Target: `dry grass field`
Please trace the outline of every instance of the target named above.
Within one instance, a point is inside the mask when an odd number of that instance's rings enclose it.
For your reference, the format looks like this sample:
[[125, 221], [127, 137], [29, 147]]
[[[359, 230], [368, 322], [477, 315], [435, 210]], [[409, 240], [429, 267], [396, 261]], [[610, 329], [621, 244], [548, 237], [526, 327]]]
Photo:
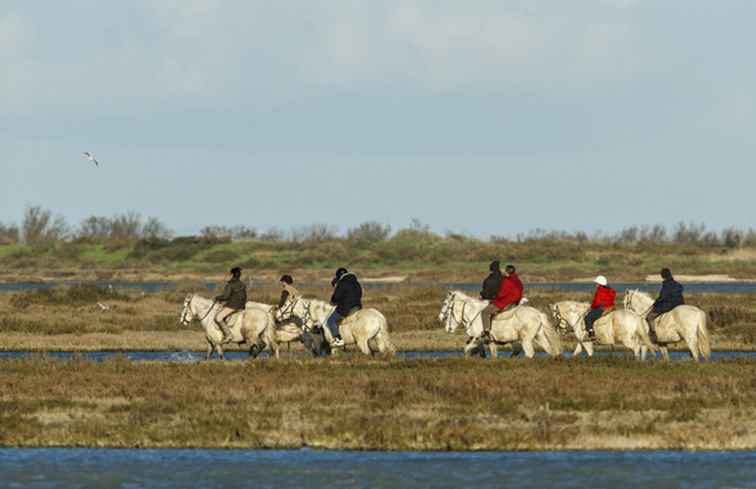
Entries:
[[204, 362], [193, 364], [137, 363], [122, 359], [106, 361], [31, 359], [3, 361], [0, 383], [0, 446], [185, 447], [266, 448], [304, 447], [383, 450], [592, 449], [756, 449], [756, 362], [741, 360], [698, 365], [688, 362], [638, 364], [624, 359], [560, 360], [380, 360], [357, 357], [348, 359], [235, 362]]

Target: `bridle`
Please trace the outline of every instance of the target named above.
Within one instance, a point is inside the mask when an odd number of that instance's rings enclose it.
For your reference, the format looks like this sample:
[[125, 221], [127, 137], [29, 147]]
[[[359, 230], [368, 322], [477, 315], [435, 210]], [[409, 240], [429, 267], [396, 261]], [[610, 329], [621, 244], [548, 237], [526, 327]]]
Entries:
[[636, 290], [627, 290], [625, 298], [625, 308], [636, 314], [640, 315], [645, 317], [653, 308], [653, 302], [645, 311], [641, 312], [637, 312], [633, 305], [633, 298], [637, 292]]
[[[452, 332], [456, 330], [460, 326], [467, 330], [467, 322], [465, 319], [465, 310], [467, 305], [467, 301], [462, 301], [462, 307], [459, 318], [457, 318], [454, 312], [454, 306], [456, 299], [456, 294], [452, 293], [449, 297], [446, 305], [442, 311], [441, 315], [447, 331]], [[452, 329], [451, 324], [456, 324]]]
[[[302, 329], [307, 332], [312, 331], [317, 324], [313, 319], [313, 316], [311, 310], [311, 302], [303, 300], [304, 313], [299, 318], [302, 323]], [[288, 301], [278, 310], [277, 315], [283, 320], [289, 318], [287, 317], [295, 316], [294, 311], [300, 300], [298, 296]]]
[[574, 326], [571, 325], [567, 319], [563, 317], [559, 308], [557, 305], [554, 305], [553, 314], [554, 312], [554, 317], [556, 321], [556, 327], [564, 337], [568, 334], [570, 329], [574, 329]]
[[[184, 306], [180, 320], [181, 324], [185, 326], [189, 325], [191, 321], [186, 317], [187, 313], [190, 309], [191, 303], [195, 296], [192, 294], [187, 297], [184, 303]], [[217, 303], [217, 301], [213, 300], [206, 313], [200, 318], [198, 318], [200, 322], [205, 320], [210, 314]]]

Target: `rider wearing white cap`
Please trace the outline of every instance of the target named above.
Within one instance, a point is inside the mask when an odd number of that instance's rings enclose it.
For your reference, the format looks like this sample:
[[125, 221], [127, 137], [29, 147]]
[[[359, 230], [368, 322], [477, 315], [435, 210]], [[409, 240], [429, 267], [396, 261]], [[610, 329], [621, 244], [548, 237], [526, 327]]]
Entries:
[[585, 318], [586, 331], [592, 339], [595, 335], [593, 328], [594, 322], [602, 316], [605, 311], [609, 311], [615, 307], [616, 291], [612, 288], [608, 286], [608, 281], [603, 275], [599, 275], [594, 280], [596, 287], [594, 298], [589, 311]]

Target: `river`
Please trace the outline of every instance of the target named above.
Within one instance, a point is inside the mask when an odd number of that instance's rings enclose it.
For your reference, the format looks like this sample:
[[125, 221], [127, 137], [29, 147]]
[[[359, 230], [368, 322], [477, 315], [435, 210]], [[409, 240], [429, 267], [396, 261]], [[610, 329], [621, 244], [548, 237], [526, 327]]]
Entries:
[[279, 489], [294, 488], [451, 488], [455, 489], [512, 488], [524, 489], [549, 487], [618, 489], [644, 487], [661, 488], [756, 488], [756, 452], [605, 452], [370, 452], [299, 450], [220, 450], [198, 449], [185, 450], [163, 449], [14, 449], [0, 449], [0, 486], [7, 488], [40, 489], [55, 488], [201, 488], [205, 489], [246, 487]]

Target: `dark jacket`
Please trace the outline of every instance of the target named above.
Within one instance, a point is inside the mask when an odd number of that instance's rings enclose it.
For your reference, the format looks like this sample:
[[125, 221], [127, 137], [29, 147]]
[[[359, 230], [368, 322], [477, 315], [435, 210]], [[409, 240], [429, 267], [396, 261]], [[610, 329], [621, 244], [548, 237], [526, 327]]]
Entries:
[[482, 285], [482, 289], [480, 293], [481, 299], [488, 300], [492, 300], [496, 297], [499, 290], [502, 279], [503, 278], [501, 272], [497, 270], [498, 271], [491, 272], [488, 276], [484, 281]]
[[660, 314], [667, 312], [684, 303], [683, 292], [683, 286], [672, 278], [670, 278], [663, 281], [659, 296], [653, 305], [653, 311]]
[[241, 310], [245, 309], [247, 300], [246, 286], [237, 278], [232, 278], [226, 285], [222, 294], [215, 297], [216, 301], [224, 303], [225, 306], [232, 309]]
[[335, 287], [330, 303], [336, 306], [336, 312], [342, 316], [348, 315], [350, 311], [356, 308], [361, 308], [362, 289], [355, 275], [351, 273], [347, 273], [340, 278]]

